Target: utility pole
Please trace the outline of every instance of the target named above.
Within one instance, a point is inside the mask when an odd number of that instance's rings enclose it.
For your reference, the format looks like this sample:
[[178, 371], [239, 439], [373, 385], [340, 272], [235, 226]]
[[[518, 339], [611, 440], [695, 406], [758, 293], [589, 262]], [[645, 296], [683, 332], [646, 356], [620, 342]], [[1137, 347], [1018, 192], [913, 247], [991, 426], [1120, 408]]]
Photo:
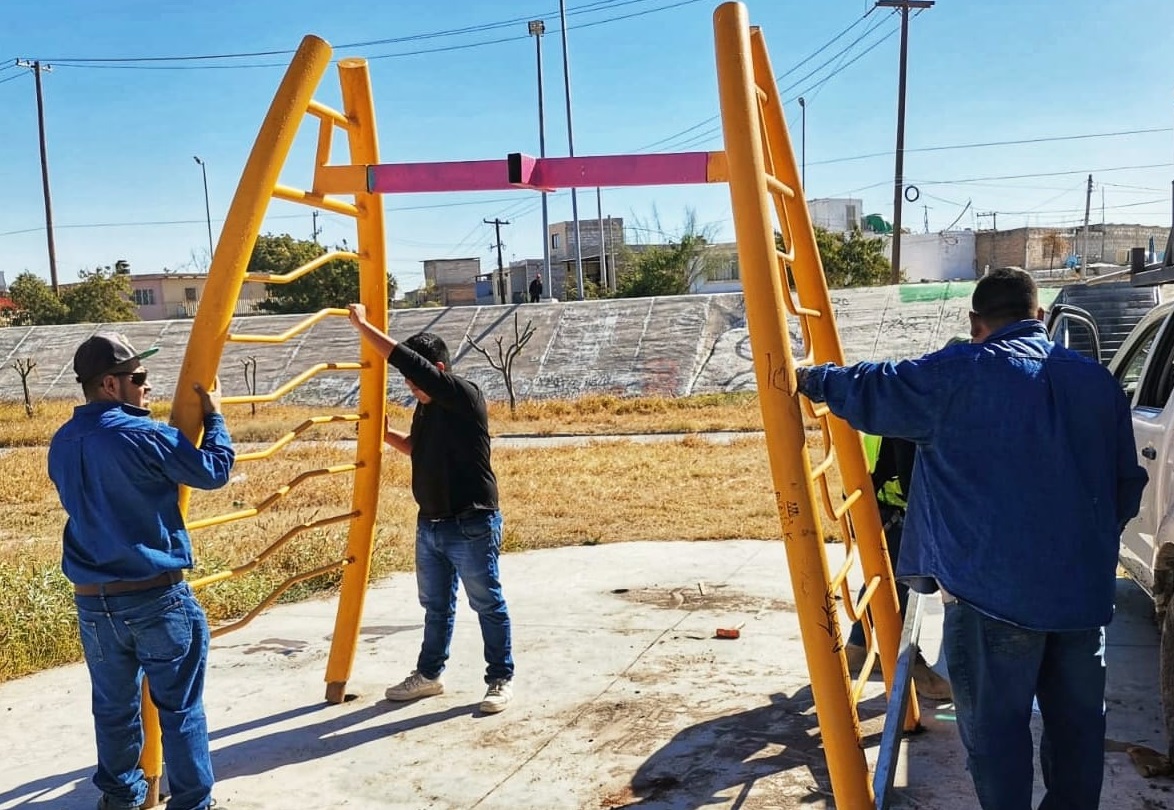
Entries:
[[321, 230], [318, 225], [318, 219], [320, 212], [315, 208], [312, 212], [312, 239], [316, 245], [318, 242], [318, 238], [322, 231]]
[[59, 290], [53, 224], [47, 153], [42, 83], [41, 74], [52, 70], [51, 65], [42, 65], [40, 61], [30, 61], [17, 59], [16, 66], [29, 68], [34, 72], [38, 117], [40, 153], [43, 187], [47, 243], [51, 284], [54, 293], [58, 294]]
[[1087, 272], [1090, 228], [1089, 224], [1090, 214], [1091, 198], [1093, 187], [1093, 181], [1091, 173], [1087, 179], [1086, 206], [1084, 219], [1083, 244], [1080, 275], [1083, 277], [1087, 277]]
[[899, 78], [894, 193], [894, 213], [892, 255], [892, 284], [900, 284], [901, 272], [901, 252], [902, 206], [904, 194], [903, 172], [904, 156], [904, 134], [906, 99], [907, 61], [909, 9], [928, 9], [934, 5], [933, 0], [877, 0], [876, 6], [900, 9], [902, 17], [899, 71]]
[[[568, 153], [570, 157], [574, 157], [574, 151], [570, 83], [569, 62], [565, 0], [560, 0], [560, 14], [562, 49], [568, 142]], [[580, 301], [585, 298], [582, 264], [582, 249], [577, 200], [577, 189], [572, 186], [571, 193], [573, 224], [575, 240], [575, 251], [576, 271], [578, 291]]]
[[[498, 275], [498, 283], [499, 295], [502, 303], [508, 303], [502, 254], [503, 245], [501, 240], [500, 229], [501, 225], [510, 225], [509, 221], [505, 221], [498, 218], [491, 220], [483, 219], [483, 223], [495, 226], [495, 233]], [[495, 246], [491, 245], [491, 249]]]
[[1101, 189], [1102, 193], [1101, 208], [1102, 219], [1101, 226], [1102, 226], [1101, 237], [1100, 256], [1099, 261], [1104, 262], [1105, 258], [1106, 227], [1105, 212], [1105, 190], [1103, 185]]
[[[540, 19], [528, 22], [528, 33], [535, 37], [538, 91], [539, 157], [546, 158], [545, 120], [544, 107], [544, 80], [542, 46], [542, 40], [545, 30], [545, 22]], [[550, 249], [548, 191], [541, 191], [542, 213], [543, 262], [546, 296], [553, 296]]]
[[597, 186], [597, 212], [599, 235], [600, 284], [601, 288], [605, 290], [610, 289], [610, 283], [608, 277], [608, 269], [606, 255], [605, 242], [604, 219], [602, 205], [601, 188]]
[[928, 205], [923, 205], [924, 219], [924, 233], [927, 234], [929, 233], [929, 229], [928, 212], [929, 208]]

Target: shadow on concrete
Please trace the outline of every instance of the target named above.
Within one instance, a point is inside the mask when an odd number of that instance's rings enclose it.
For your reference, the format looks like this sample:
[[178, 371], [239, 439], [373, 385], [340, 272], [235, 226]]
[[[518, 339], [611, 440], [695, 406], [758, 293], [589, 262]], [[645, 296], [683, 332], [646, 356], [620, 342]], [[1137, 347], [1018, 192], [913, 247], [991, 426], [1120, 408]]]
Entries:
[[404, 732], [467, 715], [479, 714], [478, 703], [452, 707], [442, 711], [414, 716], [344, 732], [374, 719], [394, 714], [412, 704], [397, 704], [381, 701], [353, 712], [326, 704], [320, 706], [321, 710], [338, 709], [344, 713], [335, 714], [315, 724], [300, 726], [249, 739], [219, 748], [214, 746], [212, 754], [217, 780], [222, 781], [242, 776], [261, 774], [279, 767], [308, 762]]
[[[381, 701], [355, 711], [347, 711], [344, 706], [323, 703], [306, 705], [211, 732], [213, 765], [218, 783], [237, 777], [261, 774], [283, 766], [305, 763], [404, 732], [466, 715], [479, 715], [478, 702], [341, 733], [345, 730], [397, 712], [411, 705]], [[58, 810], [91, 810], [100, 795], [90, 781], [94, 765], [47, 777], [0, 792], [0, 805]], [[329, 713], [328, 717], [310, 725], [302, 725], [218, 747], [215, 741], [320, 713]]]
[[[661, 810], [692, 810], [712, 806], [744, 808], [756, 783], [767, 778], [786, 791], [791, 806], [816, 805], [832, 806], [832, 790], [809, 685], [790, 695], [774, 694], [767, 705], [701, 723], [682, 730], [640, 766], [626, 790], [605, 800], [604, 808], [640, 807]], [[884, 696], [860, 704], [861, 721], [884, 714]], [[876, 743], [868, 736], [865, 745]]]

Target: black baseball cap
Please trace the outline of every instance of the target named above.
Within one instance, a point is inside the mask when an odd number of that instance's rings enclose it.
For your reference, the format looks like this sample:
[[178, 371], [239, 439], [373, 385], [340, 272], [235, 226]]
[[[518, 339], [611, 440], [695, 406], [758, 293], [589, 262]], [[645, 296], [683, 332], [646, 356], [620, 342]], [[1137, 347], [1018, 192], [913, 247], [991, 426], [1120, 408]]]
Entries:
[[83, 384], [104, 374], [116, 371], [121, 366], [136, 364], [140, 361], [157, 353], [159, 347], [152, 347], [138, 353], [123, 334], [107, 332], [93, 335], [82, 343], [75, 352], [73, 364], [77, 382]]

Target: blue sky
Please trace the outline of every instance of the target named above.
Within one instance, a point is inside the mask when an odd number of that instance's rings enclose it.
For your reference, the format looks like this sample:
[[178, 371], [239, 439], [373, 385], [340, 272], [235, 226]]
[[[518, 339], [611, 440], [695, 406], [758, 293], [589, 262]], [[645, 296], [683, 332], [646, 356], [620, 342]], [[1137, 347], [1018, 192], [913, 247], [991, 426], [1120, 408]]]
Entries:
[[[0, 46], [0, 102], [8, 112], [0, 136], [0, 268], [10, 281], [26, 268], [48, 279], [33, 78], [15, 59], [41, 59], [55, 68], [43, 77], [60, 281], [75, 280], [77, 270], [127, 259], [136, 273], [182, 268], [207, 247], [199, 154], [207, 163], [214, 236], [289, 55], [179, 62], [81, 61], [288, 51], [308, 32], [334, 43], [336, 56], [370, 58], [382, 158], [386, 162], [482, 159], [538, 150], [534, 40], [526, 36], [526, 19], [545, 19], [547, 154], [567, 153], [558, 4], [549, 0], [329, 0], [150, 0], [45, 0], [6, 4]], [[1071, 226], [1083, 218], [1086, 175], [1094, 174], [1093, 220], [1110, 222], [1169, 223], [1174, 172], [1174, 82], [1162, 44], [1174, 27], [1174, 4], [1166, 0], [940, 0], [911, 21], [905, 173], [922, 198], [904, 209], [907, 228], [988, 227], [1011, 228], [1026, 224]], [[576, 152], [580, 155], [720, 149], [711, 21], [715, 0], [569, 0], [567, 7]], [[751, 20], [763, 28], [784, 99], [806, 96], [807, 197], [860, 196], [866, 212], [891, 217], [899, 18], [862, 0], [749, 0]], [[478, 255], [489, 266], [492, 229], [480, 221], [501, 216], [508, 259], [541, 256], [541, 221], [537, 195], [517, 193], [386, 196], [390, 268], [404, 290], [419, 286], [422, 259]], [[728, 191], [719, 186], [603, 190], [604, 213], [652, 226], [655, 211], [665, 232], [677, 230], [689, 208], [721, 238], [732, 238]], [[265, 230], [310, 238], [310, 210], [275, 201]], [[308, 173], [313, 134], [308, 124], [282, 180], [297, 185]], [[353, 241], [353, 225], [344, 218], [323, 214], [321, 242]], [[338, 107], [337, 73], [331, 69], [316, 97]], [[551, 197], [551, 221], [571, 218], [569, 192]], [[796, 147], [801, 139], [799, 106], [791, 100], [786, 110]], [[580, 216], [596, 216], [595, 192], [579, 193]], [[955, 149], [937, 148], [1025, 140], [1039, 141]], [[385, 44], [340, 46], [395, 38]]]

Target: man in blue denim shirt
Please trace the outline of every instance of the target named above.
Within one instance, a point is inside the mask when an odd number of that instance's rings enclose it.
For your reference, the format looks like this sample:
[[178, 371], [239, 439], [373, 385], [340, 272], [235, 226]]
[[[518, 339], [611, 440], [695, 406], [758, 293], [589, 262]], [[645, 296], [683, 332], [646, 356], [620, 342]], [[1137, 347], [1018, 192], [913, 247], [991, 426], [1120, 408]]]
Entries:
[[412, 492], [419, 506], [415, 548], [418, 596], [425, 613], [424, 636], [415, 671], [384, 694], [391, 701], [407, 701], [443, 693], [441, 674], [448, 658], [455, 618], [458, 581], [463, 584], [471, 606], [478, 615], [484, 648], [487, 691], [479, 707], [484, 714], [502, 712], [512, 700], [513, 661], [511, 624], [501, 585], [498, 564], [502, 540], [502, 524], [496, 478], [491, 467], [487, 407], [479, 387], [452, 373], [448, 348], [439, 336], [424, 331], [399, 343], [369, 322], [363, 304], [350, 304], [350, 320], [365, 340], [402, 373], [417, 403], [409, 433], [385, 428], [385, 442], [412, 459]]
[[1004, 268], [979, 280], [972, 297], [971, 341], [915, 360], [800, 369], [799, 390], [863, 432], [912, 439], [918, 447], [897, 576], [922, 593], [941, 588], [946, 606], [944, 645], [960, 730], [976, 790], [983, 810], [1026, 810], [1031, 807], [1033, 764], [1030, 722], [1034, 695], [1045, 722], [1040, 757], [1047, 792], [1040, 810], [1096, 810], [1103, 773], [1105, 660], [1103, 627], [1112, 617], [1120, 529], [1138, 510], [1147, 475], [1137, 462], [1128, 400], [1105, 368], [1049, 341], [1034, 281], [1025, 271]]
[[98, 810], [137, 810], [146, 799], [148, 787], [139, 764], [143, 743], [140, 714], [141, 684], [144, 674], [159, 714], [170, 795], [168, 810], [201, 810], [212, 806], [213, 776], [202, 696], [209, 640], [207, 620], [181, 573], [192, 566], [192, 548], [179, 507], [179, 484], [210, 490], [226, 484], [235, 455], [219, 409], [220, 395], [195, 384], [204, 409], [204, 437], [198, 449], [175, 428], [150, 418], [147, 372], [140, 362], [157, 350], [136, 351], [122, 335], [100, 332], [81, 344], [74, 355], [74, 369], [87, 401], [52, 438], [47, 467], [68, 517], [63, 536], [63, 572], [74, 585], [81, 640], [91, 681], [98, 764], [93, 781], [102, 792]]

